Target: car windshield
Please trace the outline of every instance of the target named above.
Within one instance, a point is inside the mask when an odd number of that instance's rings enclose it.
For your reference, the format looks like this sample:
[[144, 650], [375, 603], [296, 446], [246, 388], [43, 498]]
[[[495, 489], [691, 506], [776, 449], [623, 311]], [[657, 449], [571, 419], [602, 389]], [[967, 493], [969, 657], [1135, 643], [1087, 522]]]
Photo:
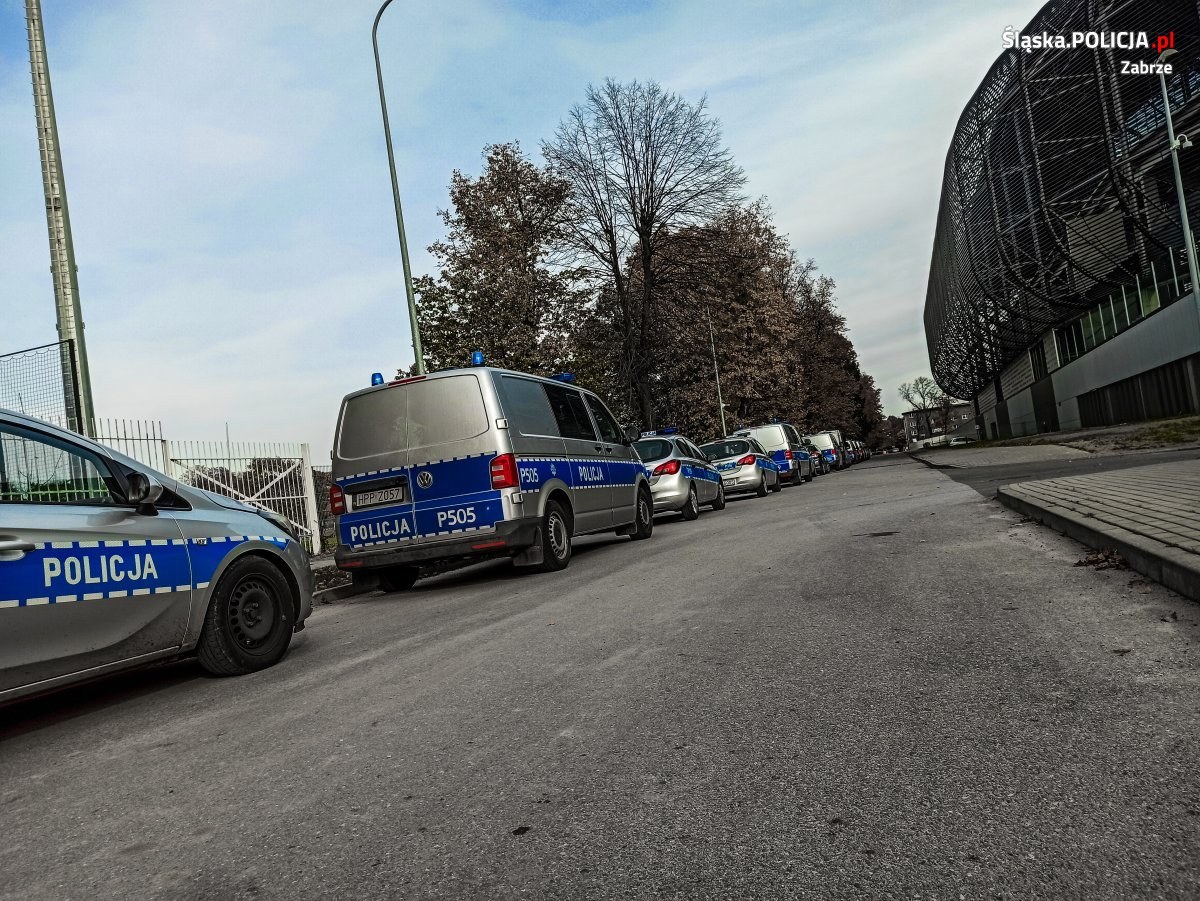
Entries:
[[714, 460], [746, 454], [751, 452], [751, 446], [748, 441], [734, 439], [701, 445], [701, 449], [709, 460]]
[[643, 462], [651, 462], [665, 458], [673, 452], [670, 442], [660, 438], [651, 438], [634, 442], [633, 447]]

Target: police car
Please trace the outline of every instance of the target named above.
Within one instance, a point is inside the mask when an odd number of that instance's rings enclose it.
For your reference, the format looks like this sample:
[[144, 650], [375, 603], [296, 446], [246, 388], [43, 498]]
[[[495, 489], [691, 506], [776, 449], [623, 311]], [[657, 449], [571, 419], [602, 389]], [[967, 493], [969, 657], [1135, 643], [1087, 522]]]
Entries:
[[312, 578], [307, 555], [284, 518], [174, 481], [133, 460], [71, 432], [19, 414], [0, 409], [0, 703], [158, 659], [196, 653], [203, 668], [216, 675], [242, 674], [265, 668], [280, 660], [312, 610]]
[[721, 440], [702, 445], [700, 449], [720, 473], [725, 494], [753, 491], [758, 497], [765, 497], [769, 491], [781, 491], [778, 467], [767, 451], [752, 437], [732, 436]]
[[678, 434], [678, 429], [668, 428], [641, 433], [641, 438], [632, 445], [645, 466], [654, 500], [655, 513], [671, 511], [681, 512], [684, 520], [695, 520], [699, 516], [701, 504], [709, 506], [715, 511], [725, 508], [725, 494], [720, 475], [701, 450], [687, 438]]
[[796, 428], [789, 423], [772, 420], [769, 424], [735, 430], [733, 434], [739, 437], [749, 437], [758, 442], [776, 464], [781, 483], [796, 485], [814, 480], [814, 468], [803, 441]]
[[372, 375], [372, 386], [349, 394], [343, 399], [336, 429], [330, 495], [331, 510], [337, 516], [340, 542], [334, 557], [339, 568], [354, 573], [355, 581], [393, 591], [411, 588], [424, 564], [437, 561], [509, 556], [519, 565], [543, 571], [563, 570], [570, 562], [573, 536], [614, 531], [638, 539], [650, 538], [653, 528], [653, 499], [648, 479], [632, 445], [638, 433], [622, 429], [597, 395], [575, 386], [570, 374], [549, 378], [485, 366], [477, 351], [470, 366], [385, 382], [380, 373]]

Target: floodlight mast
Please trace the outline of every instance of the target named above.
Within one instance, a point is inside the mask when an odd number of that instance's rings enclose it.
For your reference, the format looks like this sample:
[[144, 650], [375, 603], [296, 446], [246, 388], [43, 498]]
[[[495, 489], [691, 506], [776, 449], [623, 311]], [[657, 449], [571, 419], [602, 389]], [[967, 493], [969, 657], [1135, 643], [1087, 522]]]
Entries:
[[78, 288], [77, 273], [44, 36], [40, 0], [26, 0], [26, 17], [32, 80], [44, 188], [59, 341], [65, 342], [62, 351], [62, 379], [69, 429], [94, 437], [94, 411], [89, 369]]

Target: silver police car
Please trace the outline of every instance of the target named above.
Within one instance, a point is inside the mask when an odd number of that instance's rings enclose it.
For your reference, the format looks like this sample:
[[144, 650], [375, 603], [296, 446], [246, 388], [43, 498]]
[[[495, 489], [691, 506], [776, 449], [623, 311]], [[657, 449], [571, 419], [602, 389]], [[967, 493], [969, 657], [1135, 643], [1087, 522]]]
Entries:
[[308, 559], [289, 522], [277, 515], [180, 483], [102, 445], [35, 419], [0, 409], [0, 704], [159, 659], [195, 654], [205, 669], [215, 675], [243, 674], [269, 667], [281, 659], [312, 609], [312, 577]]
[[754, 491], [759, 497], [765, 497], [769, 491], [781, 491], [778, 466], [758, 441], [749, 437], [732, 436], [721, 440], [702, 445], [700, 449], [720, 473], [725, 494]]
[[687, 438], [677, 434], [677, 429], [663, 429], [643, 433], [632, 446], [643, 462], [653, 496], [654, 512], [680, 512], [685, 520], [695, 520], [699, 515], [701, 505], [709, 505], [714, 511], [725, 508], [725, 494], [720, 475], [701, 450]]

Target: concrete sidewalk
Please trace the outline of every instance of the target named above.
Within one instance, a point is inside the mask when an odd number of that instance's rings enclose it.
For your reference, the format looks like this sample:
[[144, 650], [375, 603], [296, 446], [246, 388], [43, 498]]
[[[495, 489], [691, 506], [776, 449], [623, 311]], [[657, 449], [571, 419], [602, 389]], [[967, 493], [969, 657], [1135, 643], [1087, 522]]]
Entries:
[[1006, 506], [1097, 549], [1111, 548], [1119, 552], [1133, 569], [1194, 600], [1200, 600], [1200, 459], [1129, 468], [1116, 471], [1012, 484], [997, 489], [997, 499]]

